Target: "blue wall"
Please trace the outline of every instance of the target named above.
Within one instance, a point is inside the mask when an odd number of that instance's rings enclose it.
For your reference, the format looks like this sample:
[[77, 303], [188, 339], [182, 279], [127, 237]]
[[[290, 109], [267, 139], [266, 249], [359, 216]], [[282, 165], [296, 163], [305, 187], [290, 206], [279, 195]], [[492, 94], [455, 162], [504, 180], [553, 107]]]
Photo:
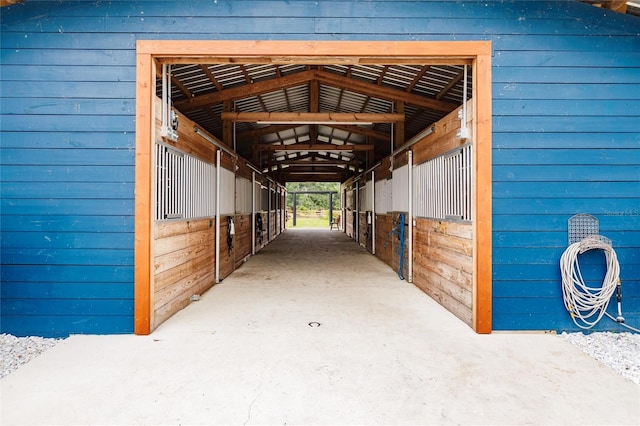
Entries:
[[[130, 333], [133, 329], [133, 270], [135, 43], [137, 39], [491, 40], [493, 44], [493, 125], [494, 329], [576, 329], [562, 306], [558, 260], [567, 244], [567, 219], [575, 213], [591, 213], [600, 219], [601, 232], [612, 240], [622, 267], [625, 316], [630, 324], [640, 325], [640, 18], [622, 15], [575, 2], [539, 1], [490, 2], [456, 1], [127, 1], [87, 2], [81, 1], [32, 1], [2, 8], [0, 72], [1, 108], [1, 224], [2, 332], [51, 336], [73, 333]], [[617, 325], [603, 321], [599, 328], [617, 329]], [[601, 264], [600, 258], [585, 258], [585, 263]]]

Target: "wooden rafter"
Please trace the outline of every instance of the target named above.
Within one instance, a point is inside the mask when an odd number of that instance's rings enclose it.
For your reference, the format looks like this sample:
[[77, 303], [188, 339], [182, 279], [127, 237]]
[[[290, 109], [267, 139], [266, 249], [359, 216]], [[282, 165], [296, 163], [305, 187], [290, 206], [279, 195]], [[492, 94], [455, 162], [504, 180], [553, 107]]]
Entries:
[[400, 90], [384, 86], [379, 86], [375, 84], [351, 79], [327, 72], [317, 72], [317, 78], [321, 83], [325, 84], [370, 96], [393, 101], [401, 101], [407, 104], [426, 109], [431, 109], [447, 113], [452, 111], [459, 106], [454, 103], [431, 99], [418, 95], [413, 94]]
[[383, 114], [373, 113], [307, 113], [287, 112], [283, 113], [279, 112], [223, 112], [221, 116], [223, 120], [242, 122], [248, 122], [283, 123], [320, 124], [332, 122], [338, 123], [353, 123], [357, 122], [366, 123], [389, 123], [404, 121], [404, 114], [399, 114], [387, 113]]
[[176, 102], [176, 107], [181, 110], [187, 111], [200, 108], [206, 105], [220, 103], [225, 100], [235, 100], [242, 99], [286, 88], [304, 84], [314, 79], [316, 72], [312, 70], [292, 74], [284, 77], [261, 81], [246, 85], [225, 89], [224, 91], [198, 96], [187, 101]]
[[239, 139], [250, 139], [266, 135], [280, 132], [297, 128], [302, 124], [280, 124], [278, 125], [273, 125], [245, 131], [238, 132], [236, 136]]
[[333, 173], [337, 171], [339, 172], [344, 171], [349, 169], [347, 168], [336, 166], [314, 166], [306, 167], [292, 166], [280, 169], [290, 173]]
[[175, 86], [189, 99], [193, 97], [192, 93], [179, 79], [174, 76], [176, 75], [171, 74], [171, 80], [174, 86]]
[[442, 88], [440, 92], [436, 95], [436, 99], [439, 100], [443, 98], [453, 87], [461, 81], [464, 75], [464, 71], [460, 71], [444, 88]]
[[357, 166], [361, 163], [359, 161], [351, 160], [344, 160], [340, 158], [337, 159], [328, 157], [321, 155], [317, 155], [318, 159], [311, 161], [311, 155], [307, 155], [292, 159], [288, 159], [279, 161], [278, 164], [285, 165], [292, 165], [308, 167], [320, 165], [327, 166]]
[[405, 89], [406, 92], [411, 92], [416, 85], [428, 71], [431, 67], [428, 65], [424, 65], [416, 75], [412, 81]]
[[222, 91], [199, 96], [183, 101], [175, 102], [176, 107], [182, 111], [187, 111], [200, 108], [206, 105], [219, 103], [225, 100], [233, 100], [242, 99], [266, 93], [307, 83], [315, 79], [324, 84], [374, 97], [392, 101], [400, 100], [407, 104], [422, 108], [445, 112], [449, 112], [455, 109], [458, 105], [454, 103], [428, 98], [401, 90], [366, 82], [354, 80], [347, 77], [320, 70], [309, 70], [285, 76], [280, 79], [276, 78], [227, 89]]
[[206, 65], [200, 65], [201, 70], [202, 70], [216, 88], [219, 92], [220, 91], [224, 90], [223, 86], [218, 82], [216, 78]]
[[336, 129], [345, 131], [351, 133], [359, 134], [376, 140], [385, 141], [390, 141], [390, 135], [385, 133], [376, 131], [370, 128], [353, 125], [343, 125], [336, 123], [330, 125]]
[[263, 151], [306, 151], [310, 152], [317, 151], [352, 151], [354, 152], [375, 150], [375, 145], [346, 145], [322, 144], [319, 143], [315, 144], [307, 144], [297, 143], [290, 145], [272, 145], [260, 144], [256, 146], [256, 149]]
[[608, 1], [603, 1], [602, 6], [602, 7], [607, 9], [617, 11], [615, 12], [626, 13], [627, 11], [627, 1], [625, 0], [610, 0]]

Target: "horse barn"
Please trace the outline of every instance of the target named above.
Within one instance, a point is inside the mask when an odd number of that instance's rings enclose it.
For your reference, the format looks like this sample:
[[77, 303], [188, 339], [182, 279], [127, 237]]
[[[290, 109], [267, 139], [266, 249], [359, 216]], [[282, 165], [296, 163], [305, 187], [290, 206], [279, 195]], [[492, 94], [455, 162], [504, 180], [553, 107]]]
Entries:
[[[479, 334], [500, 330], [578, 330], [563, 301], [561, 258], [571, 243], [596, 235], [609, 249], [585, 250], [580, 259], [583, 275], [599, 287], [610, 268], [611, 247], [619, 263], [623, 313], [628, 325], [640, 326], [640, 3], [633, 1], [223, 1], [25, 1], [1, 1], [1, 280], [1, 332], [17, 335], [66, 336], [70, 334], [148, 334], [200, 295], [233, 274], [287, 231], [286, 182], [340, 182], [340, 222], [339, 231], [406, 279], [401, 285], [415, 285]], [[593, 329], [624, 331], [623, 324], [604, 317]], [[614, 295], [606, 311], [615, 319], [618, 306]]]

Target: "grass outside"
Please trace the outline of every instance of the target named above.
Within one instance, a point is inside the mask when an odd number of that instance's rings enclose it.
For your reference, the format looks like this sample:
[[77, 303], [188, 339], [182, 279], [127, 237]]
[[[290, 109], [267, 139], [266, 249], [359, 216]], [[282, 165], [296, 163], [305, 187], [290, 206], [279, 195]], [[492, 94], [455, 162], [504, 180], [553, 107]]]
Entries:
[[[323, 210], [319, 211], [305, 211], [307, 212], [298, 211], [296, 217], [296, 224], [295, 228], [329, 228], [329, 224], [328, 211]], [[293, 223], [293, 217], [291, 211], [289, 214], [289, 218], [287, 221], [287, 228], [294, 228]], [[337, 215], [334, 210], [334, 219]]]

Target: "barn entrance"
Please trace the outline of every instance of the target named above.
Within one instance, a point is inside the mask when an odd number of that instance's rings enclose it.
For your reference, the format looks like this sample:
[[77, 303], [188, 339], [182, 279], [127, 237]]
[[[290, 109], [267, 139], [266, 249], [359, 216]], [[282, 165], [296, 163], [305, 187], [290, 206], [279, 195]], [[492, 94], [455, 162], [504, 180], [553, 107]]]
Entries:
[[[491, 331], [491, 131], [490, 42], [240, 42], [139, 41], [137, 47], [135, 325], [136, 334], [147, 334], [200, 293], [230, 274], [284, 231], [286, 218], [284, 183], [304, 179], [340, 182], [345, 232], [360, 243], [362, 229], [368, 229], [374, 250], [367, 249], [393, 266], [398, 259], [392, 254], [375, 251], [376, 230], [389, 234], [403, 229], [403, 258], [411, 269], [415, 256], [465, 259], [438, 263], [438, 276], [425, 272], [417, 285], [479, 332]], [[414, 190], [413, 175], [427, 174], [425, 163], [442, 158], [440, 177], [447, 176], [445, 205], [462, 192], [468, 195], [467, 216], [459, 216], [457, 210], [429, 213], [425, 202], [419, 203], [419, 216], [414, 215], [413, 201], [424, 201], [424, 192]], [[427, 241], [433, 236], [444, 250], [431, 253]], [[460, 163], [457, 154], [472, 146]], [[465, 170], [467, 180], [461, 182], [458, 171]], [[432, 181], [420, 178], [421, 185], [434, 185]], [[354, 224], [371, 222], [372, 229]], [[386, 199], [387, 207], [375, 202]]]

